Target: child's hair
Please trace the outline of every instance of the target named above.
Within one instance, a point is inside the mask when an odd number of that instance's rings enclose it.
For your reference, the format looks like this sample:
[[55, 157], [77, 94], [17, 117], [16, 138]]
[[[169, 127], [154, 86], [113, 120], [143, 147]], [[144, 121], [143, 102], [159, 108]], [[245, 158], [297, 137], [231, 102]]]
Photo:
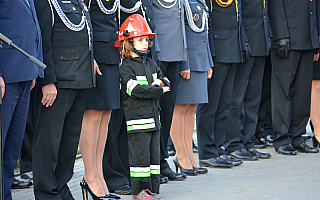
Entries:
[[[131, 45], [130, 39], [132, 40], [132, 38], [131, 38], [127, 39], [120, 41], [120, 47], [119, 52], [120, 50], [120, 55], [122, 59], [126, 59], [130, 57], [131, 55], [131, 51], [133, 48], [132, 43]], [[153, 45], [153, 36], [150, 36], [149, 39], [149, 47], [150, 49]]]
[[131, 51], [133, 47], [132, 46], [129, 40], [130, 39], [126, 39], [122, 41], [120, 41], [120, 50], [119, 48], [121, 58], [124, 59], [126, 59], [130, 57], [131, 55]]

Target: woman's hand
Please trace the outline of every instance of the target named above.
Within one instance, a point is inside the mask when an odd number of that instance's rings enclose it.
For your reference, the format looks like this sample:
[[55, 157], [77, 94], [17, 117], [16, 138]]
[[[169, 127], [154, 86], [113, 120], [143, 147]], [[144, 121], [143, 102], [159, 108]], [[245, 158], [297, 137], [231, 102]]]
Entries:
[[211, 79], [213, 71], [211, 67], [210, 68], [207, 72], [207, 79]]
[[185, 79], [188, 80], [190, 79], [190, 69], [187, 70], [185, 70], [178, 73]]

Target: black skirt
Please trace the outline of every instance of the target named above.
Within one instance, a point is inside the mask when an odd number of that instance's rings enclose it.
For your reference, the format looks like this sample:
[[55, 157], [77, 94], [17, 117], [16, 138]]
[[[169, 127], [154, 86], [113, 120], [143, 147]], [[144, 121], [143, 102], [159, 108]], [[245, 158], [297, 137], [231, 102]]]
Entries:
[[320, 80], [320, 61], [316, 61], [318, 62], [314, 62], [313, 65], [313, 80]]
[[87, 89], [87, 98], [86, 105], [85, 109], [102, 110], [112, 110], [120, 108], [120, 81], [119, 68], [119, 64], [104, 64], [98, 63], [98, 65], [102, 74], [101, 76], [99, 75], [96, 76], [96, 87], [94, 88]]

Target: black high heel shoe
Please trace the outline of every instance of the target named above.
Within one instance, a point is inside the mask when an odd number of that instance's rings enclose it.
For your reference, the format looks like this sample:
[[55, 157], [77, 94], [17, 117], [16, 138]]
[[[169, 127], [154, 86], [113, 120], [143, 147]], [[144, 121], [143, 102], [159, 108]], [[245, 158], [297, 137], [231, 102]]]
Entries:
[[320, 143], [315, 137], [314, 135], [312, 138], [313, 143], [313, 147], [320, 147]]
[[83, 179], [80, 183], [81, 188], [82, 190], [83, 200], [89, 200], [88, 196], [88, 192], [89, 192], [93, 200], [109, 200], [120, 199], [120, 197], [113, 195], [100, 196], [101, 197], [96, 196], [91, 190], [85, 180]]
[[199, 174], [205, 174], [209, 171], [208, 170], [207, 168], [199, 167], [192, 167], [197, 171], [198, 171]]
[[122, 198], [116, 195], [110, 194], [106, 194], [105, 198], [106, 197], [108, 199], [120, 199]]
[[176, 173], [178, 172], [178, 168], [180, 168], [181, 173], [183, 173], [187, 175], [194, 176], [198, 175], [200, 173], [195, 169], [186, 169], [184, 168], [180, 165], [178, 160], [176, 156], [175, 155], [173, 161], [176, 167]]

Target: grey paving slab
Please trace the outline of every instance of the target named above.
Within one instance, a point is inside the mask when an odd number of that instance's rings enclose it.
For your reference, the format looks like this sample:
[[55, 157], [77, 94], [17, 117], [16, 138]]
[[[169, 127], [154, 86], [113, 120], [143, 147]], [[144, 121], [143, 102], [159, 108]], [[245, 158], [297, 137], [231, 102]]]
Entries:
[[[185, 181], [171, 182], [161, 185], [161, 192], [160, 196], [165, 200], [320, 200], [320, 153], [316, 154], [311, 154], [299, 153], [295, 156], [286, 156], [275, 153], [274, 149], [270, 147], [265, 149], [261, 149], [261, 152], [268, 152], [272, 154], [272, 158], [267, 160], [251, 161], [247, 161], [242, 165], [228, 169], [224, 169], [210, 168], [208, 174], [204, 175], [199, 175], [195, 177], [189, 177]], [[82, 178], [84, 171], [82, 160], [78, 159], [75, 164], [74, 175], [69, 185], [76, 200], [81, 200], [82, 196], [79, 183]], [[34, 200], [33, 189], [29, 189], [13, 190], [13, 199], [16, 200]], [[130, 196], [121, 196], [123, 200], [128, 200], [132, 197]], [[173, 170], [172, 156], [168, 160]]]

